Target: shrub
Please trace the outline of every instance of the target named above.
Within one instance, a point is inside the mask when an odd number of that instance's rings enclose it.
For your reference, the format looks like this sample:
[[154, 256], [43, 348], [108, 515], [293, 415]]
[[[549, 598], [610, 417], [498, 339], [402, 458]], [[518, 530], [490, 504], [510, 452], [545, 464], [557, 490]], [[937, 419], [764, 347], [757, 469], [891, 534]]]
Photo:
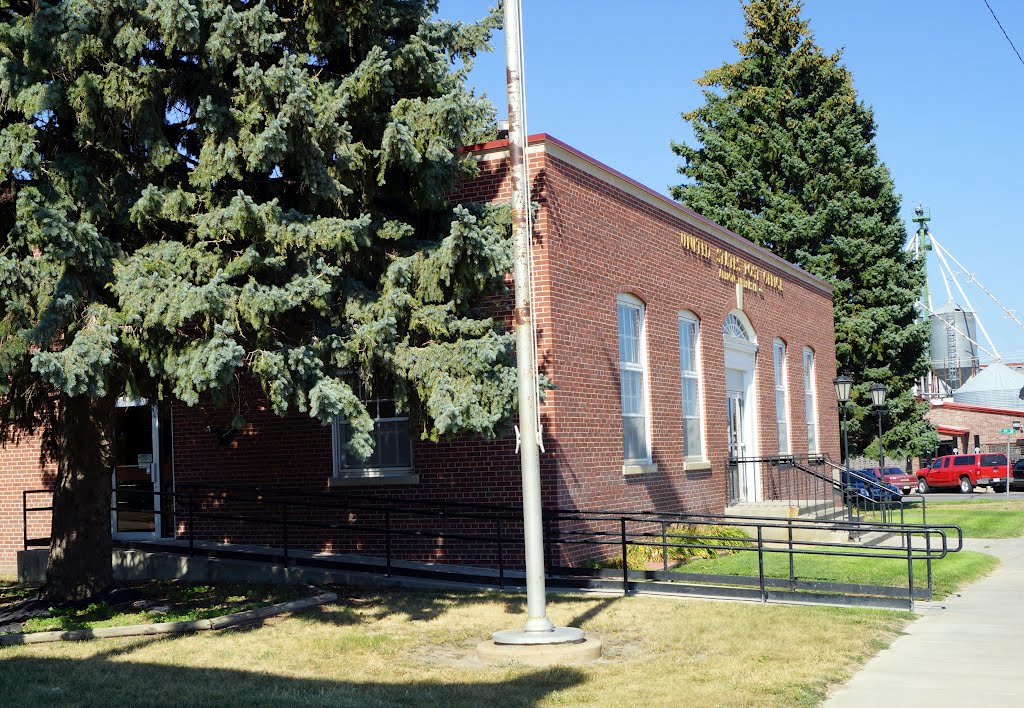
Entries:
[[[673, 562], [694, 559], [706, 559], [732, 553], [732, 548], [747, 548], [752, 546], [753, 542], [740, 528], [710, 524], [674, 524], [666, 529], [666, 542], [688, 544], [702, 547], [691, 547], [669, 546], [667, 552], [668, 559]], [[631, 570], [645, 570], [650, 563], [663, 561], [663, 548], [658, 545], [627, 544], [626, 567]], [[604, 568], [622, 569], [622, 558], [618, 556], [601, 564]], [[652, 542], [660, 540], [656, 537], [650, 537]]]

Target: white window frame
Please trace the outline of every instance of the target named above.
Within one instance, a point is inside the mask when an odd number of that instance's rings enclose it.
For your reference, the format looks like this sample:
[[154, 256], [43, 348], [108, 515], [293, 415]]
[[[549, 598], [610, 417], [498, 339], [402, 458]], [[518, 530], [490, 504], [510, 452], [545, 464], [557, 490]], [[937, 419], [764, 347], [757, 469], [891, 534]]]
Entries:
[[[700, 323], [698, 318], [693, 312], [683, 311], [678, 314], [678, 328], [677, 332], [680, 350], [681, 399], [684, 440], [684, 457], [689, 462], [707, 462], [705, 435], [704, 393], [701, 381], [702, 365]], [[699, 448], [695, 454], [690, 454], [690, 437], [687, 433], [687, 420], [695, 417], [686, 415], [686, 397], [684, 383], [686, 379], [694, 380], [695, 384], [697, 414], [696, 419], [699, 432], [697, 443]], [[689, 370], [683, 368], [683, 344], [682, 335], [684, 326], [693, 326], [692, 353], [693, 369]]]
[[[418, 477], [414, 472], [414, 466], [411, 437], [406, 435], [404, 442], [408, 447], [408, 465], [384, 466], [355, 465], [346, 467], [346, 432], [347, 422], [344, 416], [335, 416], [332, 421], [332, 486], [344, 486], [350, 484], [408, 484], [418, 482]], [[388, 417], [379, 417], [379, 402], [394, 402], [389, 398], [365, 400], [374, 423], [375, 448], [380, 442], [376, 435], [377, 426], [382, 423], [409, 422], [408, 415], [395, 415]]]
[[[621, 294], [616, 297], [616, 330], [619, 355], [620, 387], [620, 412], [622, 417], [623, 445], [623, 470], [626, 474], [652, 471], [651, 423], [648, 372], [646, 307], [642, 301], [631, 295]], [[623, 307], [637, 312], [639, 316], [638, 339], [638, 349], [639, 362], [624, 362], [621, 357], [621, 328], [620, 313]], [[640, 406], [641, 414], [626, 414], [621, 404], [624, 392], [624, 382], [621, 371], [634, 371], [640, 373], [642, 402]], [[625, 457], [625, 422], [627, 418], [642, 418], [644, 423], [644, 432], [645, 456], [630, 458]]]
[[787, 351], [786, 343], [777, 337], [773, 342], [773, 360], [775, 395], [775, 404], [777, 423], [776, 427], [777, 431], [778, 453], [785, 455], [792, 454], [789, 419], [790, 413], [790, 405], [788, 391]]
[[807, 430], [808, 448], [808, 454], [815, 454], [819, 452], [820, 442], [817, 409], [817, 401], [815, 379], [814, 350], [808, 346], [803, 348], [803, 366], [805, 417]]

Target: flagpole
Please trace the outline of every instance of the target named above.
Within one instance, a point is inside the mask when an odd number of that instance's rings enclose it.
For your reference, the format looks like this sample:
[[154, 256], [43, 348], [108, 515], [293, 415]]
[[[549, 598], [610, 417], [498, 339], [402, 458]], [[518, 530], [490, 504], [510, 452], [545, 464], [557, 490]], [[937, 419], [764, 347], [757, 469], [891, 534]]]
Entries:
[[492, 638], [498, 645], [541, 645], [577, 643], [584, 641], [583, 630], [567, 627], [555, 627], [546, 615], [546, 601], [539, 452], [540, 445], [537, 409], [538, 385], [536, 353], [533, 335], [530, 271], [529, 186], [525, 156], [527, 146], [522, 85], [521, 22], [520, 0], [504, 0], [504, 18], [509, 124], [509, 154], [511, 178], [514, 246], [515, 332], [519, 405], [518, 431], [522, 473], [525, 557], [528, 617], [522, 630], [504, 630], [493, 633]]

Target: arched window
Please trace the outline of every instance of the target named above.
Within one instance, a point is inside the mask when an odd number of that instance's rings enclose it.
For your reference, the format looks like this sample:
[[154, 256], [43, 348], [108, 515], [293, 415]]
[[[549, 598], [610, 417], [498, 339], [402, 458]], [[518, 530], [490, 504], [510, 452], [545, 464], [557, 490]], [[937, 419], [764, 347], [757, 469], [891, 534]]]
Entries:
[[726, 318], [723, 325], [723, 335], [747, 341], [752, 340], [748, 327], [740, 317], [734, 313], [730, 313]]
[[817, 418], [815, 384], [814, 359], [814, 351], [809, 347], [805, 347], [803, 353], [803, 366], [805, 413], [807, 430], [808, 450], [809, 454], [818, 452]]
[[621, 396], [624, 462], [628, 465], [645, 465], [651, 462], [647, 399], [647, 385], [645, 333], [645, 308], [643, 303], [635, 297], [623, 294], [617, 297], [620, 391]]
[[773, 354], [775, 397], [777, 428], [778, 452], [782, 454], [789, 454], [791, 450], [788, 421], [789, 420], [788, 381], [786, 366], [786, 345], [784, 341], [778, 338], [773, 341]]
[[704, 460], [703, 431], [703, 411], [700, 395], [700, 372], [699, 321], [693, 313], [684, 311], [678, 315], [678, 331], [680, 359], [682, 410], [684, 429], [684, 455], [689, 460]]

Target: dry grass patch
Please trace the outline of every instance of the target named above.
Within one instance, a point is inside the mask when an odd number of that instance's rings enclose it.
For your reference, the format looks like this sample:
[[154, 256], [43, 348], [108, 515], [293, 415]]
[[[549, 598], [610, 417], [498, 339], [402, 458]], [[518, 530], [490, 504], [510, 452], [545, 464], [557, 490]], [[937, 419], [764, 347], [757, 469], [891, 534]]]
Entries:
[[818, 607], [795, 607], [651, 597], [558, 597], [551, 600], [548, 613], [557, 624], [580, 626], [605, 643], [605, 657], [591, 665], [548, 669], [481, 663], [473, 648], [494, 630], [520, 626], [526, 614], [523, 596], [399, 592], [380, 594], [349, 593], [337, 603], [250, 629], [170, 638], [141, 638], [0, 649], [0, 685], [17, 688], [19, 705], [66, 704], [180, 705], [184, 704], [514, 706], [555, 705], [791, 706], [816, 704], [831, 685], [844, 679], [901, 631], [911, 616], [905, 613]]

